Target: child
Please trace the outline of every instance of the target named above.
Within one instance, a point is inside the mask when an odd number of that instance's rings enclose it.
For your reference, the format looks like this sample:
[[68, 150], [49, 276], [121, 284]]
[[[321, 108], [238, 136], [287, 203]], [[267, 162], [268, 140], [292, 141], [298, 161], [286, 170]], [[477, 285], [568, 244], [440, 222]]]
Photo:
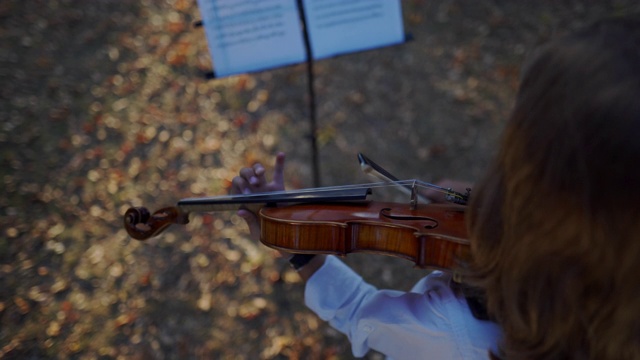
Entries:
[[[452, 286], [451, 275], [437, 271], [424, 278], [409, 292], [374, 289], [334, 256], [293, 256], [292, 262], [306, 282], [305, 302], [318, 315], [350, 338], [354, 355], [362, 356], [371, 348], [397, 359], [485, 359], [489, 358], [522, 359], [640, 359], [640, 258], [640, 140], [640, 21], [630, 18], [603, 21], [573, 35], [553, 42], [542, 49], [525, 69], [515, 107], [507, 124], [499, 153], [483, 180], [473, 191], [468, 216], [473, 262], [463, 270], [466, 287]], [[279, 154], [276, 159], [274, 180], [268, 184], [262, 164], [243, 169], [233, 181], [232, 193], [248, 193], [283, 189], [284, 154]], [[465, 289], [477, 289], [474, 304], [486, 304], [487, 319], [472, 313]], [[259, 235], [259, 225], [255, 215], [243, 210], [238, 213], [247, 220], [253, 237]]]

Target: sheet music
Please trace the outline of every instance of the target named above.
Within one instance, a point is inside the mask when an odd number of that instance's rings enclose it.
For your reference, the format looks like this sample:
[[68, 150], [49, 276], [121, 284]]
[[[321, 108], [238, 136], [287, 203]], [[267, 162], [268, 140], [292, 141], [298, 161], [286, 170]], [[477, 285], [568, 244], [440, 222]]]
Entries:
[[216, 76], [220, 77], [298, 63], [306, 61], [306, 56], [296, 0], [198, 0]]
[[404, 42], [405, 38], [400, 0], [303, 0], [314, 59], [321, 59], [341, 54], [365, 50]]
[[[306, 54], [297, 0], [198, 0], [216, 77], [221, 77], [299, 63], [306, 61]], [[322, 59], [336, 55], [370, 49], [404, 42], [404, 33], [400, 0], [302, 0], [313, 55], [314, 59]]]

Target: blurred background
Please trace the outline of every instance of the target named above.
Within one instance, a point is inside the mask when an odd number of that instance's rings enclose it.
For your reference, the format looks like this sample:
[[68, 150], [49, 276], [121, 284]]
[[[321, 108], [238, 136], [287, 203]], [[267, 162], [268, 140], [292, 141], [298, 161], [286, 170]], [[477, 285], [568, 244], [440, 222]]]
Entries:
[[[129, 206], [147, 206], [153, 211], [186, 197], [224, 195], [238, 170], [259, 160], [270, 167], [278, 150], [287, 153], [286, 183], [289, 190], [313, 186], [306, 70], [304, 65], [212, 80], [203, 75], [213, 69], [203, 29], [192, 25], [201, 18], [195, 0], [2, 0], [0, 8], [0, 358], [151, 359], [352, 359], [349, 342], [303, 306], [303, 285], [285, 261], [273, 251], [248, 239], [245, 223], [233, 213], [193, 214], [187, 227], [172, 227], [162, 235], [143, 243], [130, 239], [122, 227], [122, 216]], [[537, 44], [603, 17], [639, 11], [636, 0], [535, 0], [519, 1], [403, 0], [404, 25], [414, 40], [401, 45], [319, 61], [314, 64], [321, 184], [325, 186], [369, 182], [360, 170], [355, 155], [361, 151], [398, 176], [433, 182], [446, 178], [474, 181], [482, 174], [491, 157], [514, 98], [522, 62]], [[375, 286], [405, 290], [426, 273], [405, 260], [373, 255], [349, 255], [345, 260]], [[371, 352], [368, 359], [383, 358]]]

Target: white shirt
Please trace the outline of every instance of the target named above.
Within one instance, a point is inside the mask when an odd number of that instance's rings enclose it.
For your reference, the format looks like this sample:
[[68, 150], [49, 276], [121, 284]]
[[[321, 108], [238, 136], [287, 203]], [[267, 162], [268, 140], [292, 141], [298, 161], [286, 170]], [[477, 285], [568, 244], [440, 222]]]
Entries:
[[489, 350], [496, 351], [501, 332], [495, 323], [476, 319], [469, 309], [465, 299], [450, 288], [450, 276], [436, 270], [419, 281], [410, 292], [405, 292], [390, 290], [379, 290], [367, 283], [340, 260], [333, 256], [328, 256], [324, 265], [307, 281], [305, 292], [305, 303], [314, 313], [350, 338], [353, 356], [362, 357], [372, 348], [396, 360], [407, 359], [488, 359]]

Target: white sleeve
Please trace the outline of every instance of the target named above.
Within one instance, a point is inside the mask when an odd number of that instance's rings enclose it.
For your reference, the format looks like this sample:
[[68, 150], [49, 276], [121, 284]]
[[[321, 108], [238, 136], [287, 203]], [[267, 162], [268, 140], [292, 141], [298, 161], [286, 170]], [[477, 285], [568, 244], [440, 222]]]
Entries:
[[[459, 299], [449, 287], [449, 277], [437, 272], [433, 273], [420, 282], [413, 292], [404, 292], [392, 290], [378, 290], [373, 286], [365, 282], [362, 278], [336, 257], [329, 256], [322, 267], [307, 281], [305, 292], [305, 304], [320, 317], [341, 332], [347, 335], [352, 345], [352, 351], [355, 356], [363, 356], [372, 348], [396, 359], [413, 358], [418, 354], [428, 354], [434, 358], [460, 359], [465, 358], [487, 358], [487, 349], [496, 342], [499, 333], [493, 325], [477, 323], [467, 308], [465, 299]], [[480, 334], [468, 334], [469, 329], [479, 330]]]

